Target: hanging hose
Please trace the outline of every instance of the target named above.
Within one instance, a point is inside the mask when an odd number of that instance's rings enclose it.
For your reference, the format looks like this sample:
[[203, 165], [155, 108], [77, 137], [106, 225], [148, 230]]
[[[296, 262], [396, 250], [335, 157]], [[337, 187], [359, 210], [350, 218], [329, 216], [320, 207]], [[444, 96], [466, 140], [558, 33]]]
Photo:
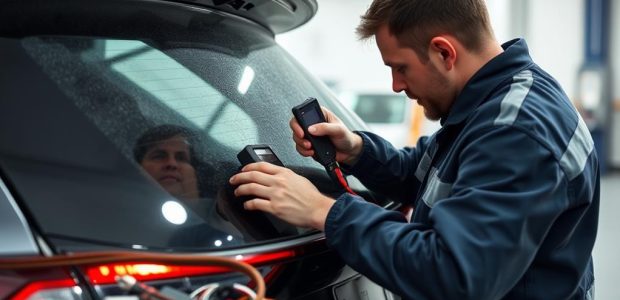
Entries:
[[135, 261], [164, 264], [191, 265], [196, 266], [200, 265], [226, 267], [245, 274], [256, 283], [256, 300], [263, 300], [265, 297], [266, 287], [262, 276], [257, 269], [249, 264], [231, 258], [199, 255], [186, 255], [164, 253], [120, 251], [103, 251], [101, 252], [92, 252], [76, 253], [46, 257], [26, 257], [6, 259], [0, 259], [0, 269], [8, 269], [12, 270], [21, 269], [29, 269], [73, 266]]

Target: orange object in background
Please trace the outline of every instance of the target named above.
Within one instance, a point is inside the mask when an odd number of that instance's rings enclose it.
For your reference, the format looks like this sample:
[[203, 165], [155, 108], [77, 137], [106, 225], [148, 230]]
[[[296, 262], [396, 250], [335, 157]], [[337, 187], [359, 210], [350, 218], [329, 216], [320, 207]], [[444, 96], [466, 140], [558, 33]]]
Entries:
[[414, 146], [422, 135], [422, 131], [423, 121], [425, 117], [424, 114], [423, 107], [422, 107], [416, 103], [412, 103], [411, 109], [409, 133], [407, 141], [407, 146]]

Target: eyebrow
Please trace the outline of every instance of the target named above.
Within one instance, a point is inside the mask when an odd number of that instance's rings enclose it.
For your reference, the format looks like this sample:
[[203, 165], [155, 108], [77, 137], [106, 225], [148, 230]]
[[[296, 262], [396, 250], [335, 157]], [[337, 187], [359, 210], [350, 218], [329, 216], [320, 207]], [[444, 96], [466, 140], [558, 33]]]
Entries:
[[166, 151], [162, 148], [157, 147], [153, 147], [153, 148], [147, 150], [146, 153], [160, 152], [164, 152]]

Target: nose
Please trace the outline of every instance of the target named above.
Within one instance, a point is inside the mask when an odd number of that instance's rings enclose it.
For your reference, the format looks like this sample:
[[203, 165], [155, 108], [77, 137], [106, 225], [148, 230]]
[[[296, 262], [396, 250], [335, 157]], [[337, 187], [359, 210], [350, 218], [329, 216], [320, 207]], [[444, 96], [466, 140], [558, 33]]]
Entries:
[[173, 169], [173, 170], [178, 168], [178, 162], [174, 156], [169, 156], [165, 161], [164, 168], [167, 169]]
[[392, 88], [395, 93], [399, 93], [402, 91], [406, 90], [406, 85], [404, 81], [401, 77], [402, 77], [400, 74], [393, 70], [392, 73]]

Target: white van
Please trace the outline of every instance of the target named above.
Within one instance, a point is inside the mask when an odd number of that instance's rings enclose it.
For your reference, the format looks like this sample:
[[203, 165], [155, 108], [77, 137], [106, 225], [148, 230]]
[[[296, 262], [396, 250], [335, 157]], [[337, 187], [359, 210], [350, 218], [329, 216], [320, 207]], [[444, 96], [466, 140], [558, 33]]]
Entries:
[[396, 147], [413, 146], [421, 135], [426, 135], [435, 131], [438, 126], [433, 122], [428, 121], [424, 116], [422, 107], [415, 102], [407, 98], [404, 94], [369, 92], [359, 92], [357, 93], [343, 93], [339, 95], [339, 100], [347, 107], [355, 112], [369, 127], [374, 132], [388, 140]]

